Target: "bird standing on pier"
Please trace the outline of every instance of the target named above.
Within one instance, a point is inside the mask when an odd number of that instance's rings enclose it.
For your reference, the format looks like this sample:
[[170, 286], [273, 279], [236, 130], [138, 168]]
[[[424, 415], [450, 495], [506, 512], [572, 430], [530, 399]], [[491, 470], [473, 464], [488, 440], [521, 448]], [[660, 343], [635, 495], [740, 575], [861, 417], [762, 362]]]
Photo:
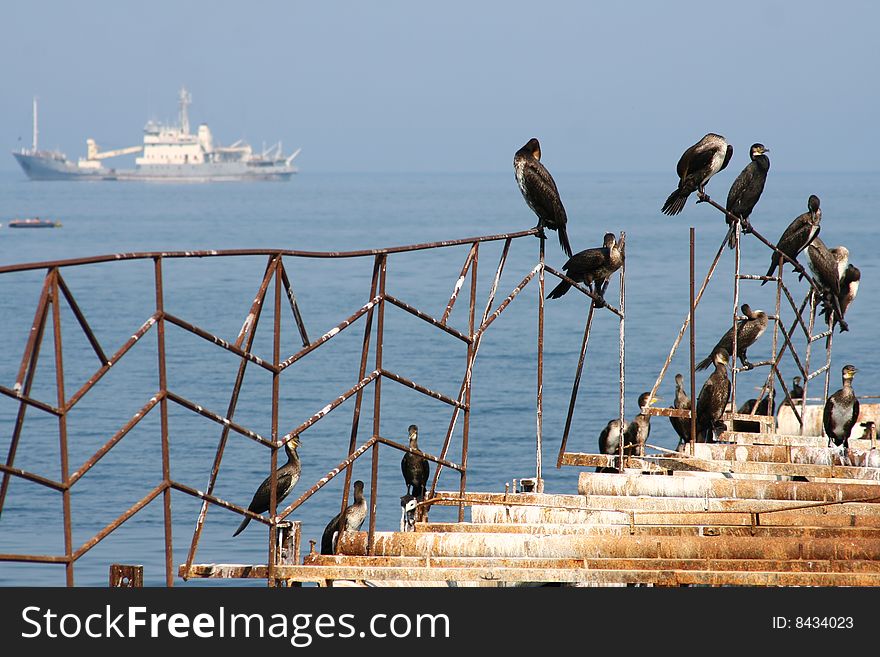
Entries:
[[568, 257], [573, 256], [566, 230], [567, 216], [554, 180], [548, 171], [540, 161], [541, 151], [539, 141], [533, 137], [515, 153], [513, 162], [517, 183], [526, 202], [539, 219], [536, 227], [539, 231], [538, 235], [542, 240], [546, 238], [544, 227], [557, 231], [560, 245]]
[[697, 191], [701, 201], [705, 196], [704, 188], [711, 177], [727, 166], [733, 154], [733, 146], [728, 144], [723, 136], [713, 133], [708, 133], [699, 141], [684, 151], [677, 165], [677, 172], [680, 179], [677, 189], [670, 194], [662, 208], [662, 213], [670, 216], [679, 214], [683, 209], [689, 196], [692, 192]]
[[[798, 254], [810, 245], [813, 240], [819, 235], [822, 213], [820, 207], [820, 199], [815, 195], [811, 195], [808, 200], [808, 212], [802, 214], [795, 218], [785, 230], [777, 243], [776, 248], [790, 258], [796, 261]], [[780, 257], [775, 250], [771, 256], [771, 264], [765, 276], [773, 275]], [[764, 280], [761, 284], [763, 286], [768, 280]]]
[[829, 438], [829, 448], [832, 444], [844, 449], [848, 449], [848, 440], [859, 415], [859, 402], [853, 390], [852, 381], [858, 369], [848, 363], [842, 369], [842, 388], [829, 396], [825, 404], [823, 414], [823, 426], [826, 434]]
[[727, 372], [727, 366], [729, 362], [729, 355], [726, 349], [722, 347], [713, 352], [713, 359], [716, 369], [705, 382], [699, 393], [696, 404], [696, 442], [714, 442], [715, 431], [723, 426], [721, 417], [729, 400], [730, 390], [730, 382]]
[[[680, 410], [692, 410], [691, 400], [685, 392], [683, 376], [680, 372], [675, 375], [675, 394], [673, 404], [673, 408]], [[679, 450], [682, 445], [690, 441], [690, 432], [691, 424], [689, 418], [669, 416], [669, 419], [672, 426], [679, 438], [679, 443], [676, 449]]]
[[[577, 282], [587, 284], [593, 293], [602, 298], [604, 284], [610, 276], [622, 266], [624, 261], [624, 252], [613, 233], [605, 233], [602, 247], [586, 249], [572, 256], [563, 266], [567, 276]], [[572, 287], [568, 281], [562, 280], [546, 297], [552, 299], [560, 298]]]
[[651, 397], [650, 392], [645, 392], [640, 395], [638, 399], [638, 403], [640, 411], [626, 427], [624, 435], [625, 446], [630, 453], [635, 452], [638, 456], [643, 456], [645, 452], [645, 444], [650, 434], [650, 415], [644, 412], [644, 409], [652, 404], [656, 403], [660, 399]]
[[[835, 317], [832, 323], [832, 328], [839, 321], [841, 331], [848, 330], [848, 327], [843, 319], [849, 307], [855, 298], [857, 294], [860, 282], [860, 270], [852, 264], [848, 264], [840, 283], [840, 290], [838, 296], [838, 300], [841, 316], [839, 320]], [[826, 304], [825, 311], [826, 321], [830, 321], [834, 313], [833, 304]]]
[[[424, 499], [430, 468], [428, 460], [422, 456], [406, 452], [401, 460], [401, 468], [407, 487], [407, 494], [410, 494], [420, 502]], [[419, 451], [418, 440], [418, 426], [413, 424], [408, 427], [409, 439], [409, 448]]]
[[[297, 450], [299, 443], [299, 436], [294, 436], [283, 445], [288, 457], [287, 462], [276, 470], [276, 504], [280, 503], [292, 490], [300, 478], [301, 466], [300, 460]], [[271, 474], [260, 485], [256, 491], [248, 508], [253, 513], [260, 514], [270, 510]], [[232, 536], [236, 536], [244, 530], [251, 520], [250, 516], [245, 516], [238, 528]]]
[[799, 376], [794, 376], [792, 383], [792, 387], [783, 403], [789, 405], [789, 406], [800, 405], [804, 395], [804, 391], [801, 385], [802, 378]]
[[356, 480], [353, 487], [354, 501], [346, 507], [344, 511], [337, 514], [327, 525], [323, 531], [321, 545], [321, 555], [335, 554], [338, 536], [347, 531], [359, 531], [366, 517], [367, 511], [367, 506], [364, 494], [364, 481]]
[[[617, 456], [619, 452], [621, 441], [624, 437], [627, 424], [619, 419], [614, 419], [609, 421], [600, 433], [598, 441], [599, 451], [602, 454]], [[615, 468], [598, 466], [595, 472], [616, 472]]]
[[[770, 166], [770, 161], [766, 154], [769, 150], [763, 144], [755, 143], [750, 148], [750, 161], [734, 181], [729, 191], [726, 206], [726, 210], [740, 218], [743, 230], [747, 232], [750, 230], [749, 218], [763, 191]], [[731, 249], [735, 247], [736, 237], [732, 219], [728, 215], [726, 219], [730, 229], [728, 240], [728, 244]]]
[[[747, 358], [747, 349], [754, 344], [767, 328], [768, 320], [766, 313], [760, 310], [753, 311], [748, 304], [743, 304], [740, 309], [746, 318], [740, 320], [737, 326], [737, 356], [744, 367], [749, 369], [753, 367]], [[733, 327], [731, 327], [717, 343], [708, 357], [704, 359], [697, 365], [696, 370], [706, 370], [712, 362], [714, 353], [720, 348], [724, 348], [728, 354], [733, 353]]]

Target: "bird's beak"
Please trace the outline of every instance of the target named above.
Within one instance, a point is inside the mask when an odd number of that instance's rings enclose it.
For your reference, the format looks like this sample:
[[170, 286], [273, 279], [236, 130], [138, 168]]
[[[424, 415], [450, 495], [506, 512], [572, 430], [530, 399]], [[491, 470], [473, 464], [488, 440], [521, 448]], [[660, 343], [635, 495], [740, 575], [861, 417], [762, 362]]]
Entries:
[[660, 397], [654, 397], [650, 399], [649, 404], [650, 405], [652, 405], [660, 401], [662, 401], [662, 398]]
[[765, 148], [762, 150], [762, 154], [770, 152], [770, 150], [769, 148]]

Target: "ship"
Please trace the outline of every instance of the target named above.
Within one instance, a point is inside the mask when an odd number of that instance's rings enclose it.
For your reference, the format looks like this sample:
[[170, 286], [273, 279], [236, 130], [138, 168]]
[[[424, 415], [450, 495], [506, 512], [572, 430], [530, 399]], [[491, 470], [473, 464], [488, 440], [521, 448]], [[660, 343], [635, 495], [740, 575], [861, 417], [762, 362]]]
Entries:
[[[37, 99], [33, 100], [33, 135], [32, 146], [12, 153], [26, 175], [33, 180], [143, 181], [179, 182], [286, 181], [299, 170], [292, 164], [301, 149], [284, 156], [281, 141], [257, 154], [246, 141], [239, 140], [228, 146], [222, 146], [215, 141], [207, 123], [200, 124], [195, 134], [190, 132], [188, 108], [191, 103], [191, 96], [184, 86], [179, 92], [179, 116], [177, 124], [163, 124], [151, 119], [145, 125], [142, 145], [101, 151], [94, 139], [88, 138], [86, 156], [74, 161], [58, 150], [41, 150], [38, 145]], [[118, 169], [107, 166], [105, 162], [111, 158], [139, 153], [133, 169]]]

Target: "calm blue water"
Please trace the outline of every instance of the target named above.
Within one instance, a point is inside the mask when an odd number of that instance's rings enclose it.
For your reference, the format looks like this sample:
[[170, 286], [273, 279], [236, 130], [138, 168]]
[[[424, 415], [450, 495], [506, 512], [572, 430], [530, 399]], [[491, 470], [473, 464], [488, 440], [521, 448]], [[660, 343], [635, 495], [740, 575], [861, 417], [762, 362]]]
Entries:
[[[522, 230], [535, 225], [510, 173], [493, 174], [301, 174], [285, 184], [174, 185], [28, 182], [18, 172], [0, 177], [0, 264], [10, 264], [135, 251], [276, 248], [328, 251], [373, 248]], [[710, 206], [689, 204], [682, 215], [667, 219], [658, 210], [676, 181], [672, 171], [660, 174], [555, 174], [569, 217], [569, 236], [575, 250], [600, 245], [604, 232], [627, 232], [626, 415], [634, 415], [638, 395], [652, 386], [688, 310], [688, 226], [697, 226], [697, 273], [701, 279], [726, 231], [721, 215]], [[528, 286], [485, 335], [474, 369], [468, 489], [502, 492], [505, 482], [535, 474], [536, 282]], [[835, 335], [832, 389], [838, 388], [840, 367], [850, 361], [860, 368], [855, 387], [859, 394], [878, 394], [876, 224], [880, 193], [879, 174], [787, 174], [773, 171], [752, 223], [774, 242], [813, 192], [823, 199], [822, 237], [829, 246], [846, 245], [862, 274], [861, 294], [848, 313], [850, 332]], [[73, 545], [77, 548], [153, 489], [161, 479], [159, 412], [156, 408], [72, 489]], [[166, 310], [227, 339], [234, 340], [257, 291], [266, 263], [263, 257], [164, 261]], [[130, 419], [159, 389], [154, 329], [72, 411], [67, 422], [72, 473]], [[546, 304], [544, 380], [544, 474], [547, 492], [575, 493], [578, 468], [555, 469], [587, 308], [584, 296], [571, 292]], [[151, 260], [64, 269], [62, 273], [107, 354], [115, 352], [155, 309]], [[280, 376], [280, 427], [286, 433], [356, 383], [363, 329], [360, 322]], [[454, 398], [467, 357], [463, 343], [388, 305], [383, 367]], [[335, 260], [285, 259], [310, 338], [315, 339], [360, 307], [368, 298], [372, 259]], [[595, 320], [568, 448], [595, 452], [598, 432], [618, 411], [618, 322], [605, 311]], [[143, 563], [147, 585], [165, 583], [161, 496], [76, 562], [76, 584], [105, 586], [110, 562]], [[219, 413], [225, 413], [238, 365], [235, 357], [170, 325], [167, 330], [170, 390]], [[0, 553], [63, 554], [61, 494], [14, 477], [0, 522]], [[465, 247], [391, 256], [387, 291], [439, 318], [467, 253]], [[0, 384], [13, 386], [33, 317], [43, 273], [0, 274]], [[404, 443], [408, 424], [419, 424], [421, 448], [438, 454], [449, 423], [451, 407], [384, 379], [379, 433]], [[170, 403], [171, 473], [174, 480], [205, 490], [221, 427]], [[210, 509], [195, 562], [265, 563], [267, 528], [255, 522], [233, 540], [240, 517], [215, 507]], [[344, 459], [351, 429], [353, 398], [303, 434], [303, 473], [296, 496]], [[268, 471], [269, 451], [232, 432], [214, 493], [245, 506]], [[60, 479], [57, 420], [29, 408], [15, 466], [51, 478]], [[733, 252], [727, 252], [697, 314], [697, 352], [700, 359], [731, 323]], [[267, 437], [271, 431], [271, 376], [251, 364], [234, 420]], [[66, 306], [62, 313], [66, 395], [71, 396], [98, 367], [98, 361]], [[378, 530], [397, 529], [403, 484], [398, 451], [380, 449]], [[338, 509], [343, 478], [339, 476], [295, 513], [304, 526], [304, 551]], [[63, 566], [0, 562], [0, 585], [63, 585]], [[201, 501], [173, 492], [174, 565], [185, 561]], [[538, 241], [530, 237], [514, 242], [500, 286], [496, 306], [537, 262]], [[47, 336], [31, 396], [56, 403], [52, 342]], [[501, 250], [501, 243], [480, 247], [478, 313], [482, 311]], [[775, 307], [775, 286], [745, 282], [740, 299], [766, 311]], [[0, 396], [0, 454], [7, 454], [19, 405]], [[747, 237], [742, 270], [763, 275], [770, 259], [763, 245]], [[9, 230], [9, 218], [34, 215], [56, 218], [64, 227], [50, 230]], [[302, 347], [286, 301], [282, 306], [282, 359]], [[688, 352], [684, 341], [660, 390], [664, 405], [672, 402], [674, 372], [686, 371]], [[272, 356], [270, 304], [264, 312], [254, 351], [269, 360]], [[765, 369], [740, 375], [737, 399], [744, 400], [767, 378]], [[670, 448], [677, 442], [666, 419], [656, 419], [650, 442]], [[720, 202], [739, 167], [716, 176], [707, 189]], [[371, 432], [373, 399], [370, 391], [365, 396], [358, 444]], [[560, 269], [565, 260], [553, 233], [547, 244], [547, 263]], [[749, 353], [754, 362], [770, 356], [770, 330]], [[466, 297], [461, 298], [450, 323], [466, 331]], [[449, 458], [461, 459], [461, 424], [459, 420]], [[369, 483], [370, 460], [360, 459], [353, 474]], [[439, 488], [457, 490], [458, 477], [446, 470]], [[807, 290], [786, 272], [798, 303]], [[453, 510], [436, 509], [431, 519], [453, 519]], [[813, 369], [825, 358], [822, 348], [814, 350]], [[787, 381], [796, 373], [789, 359], [784, 366]], [[616, 280], [606, 294], [617, 305]]]

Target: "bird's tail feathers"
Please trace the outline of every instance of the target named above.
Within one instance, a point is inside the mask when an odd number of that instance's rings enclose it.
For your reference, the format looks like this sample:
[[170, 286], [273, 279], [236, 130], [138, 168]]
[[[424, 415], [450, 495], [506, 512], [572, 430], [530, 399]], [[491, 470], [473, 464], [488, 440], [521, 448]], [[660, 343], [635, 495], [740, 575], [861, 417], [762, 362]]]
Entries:
[[560, 245], [562, 249], [569, 258], [572, 256], [572, 249], [569, 242], [565, 226], [561, 226], [558, 230], [558, 236]]
[[571, 286], [571, 284], [563, 280], [555, 287], [551, 291], [547, 296], [547, 298], [552, 299], [560, 298], [562, 296], [568, 291]]
[[713, 361], [712, 355], [709, 356], [698, 363], [695, 369], [699, 371], [707, 369], [711, 365]]
[[241, 523], [237, 529], [232, 536], [234, 537], [241, 533], [246, 527], [249, 523], [251, 519], [249, 516], [245, 516]]
[[671, 216], [679, 214], [683, 209], [686, 203], [689, 194], [684, 194], [680, 189], [676, 189], [668, 197], [661, 210], [662, 213]]

